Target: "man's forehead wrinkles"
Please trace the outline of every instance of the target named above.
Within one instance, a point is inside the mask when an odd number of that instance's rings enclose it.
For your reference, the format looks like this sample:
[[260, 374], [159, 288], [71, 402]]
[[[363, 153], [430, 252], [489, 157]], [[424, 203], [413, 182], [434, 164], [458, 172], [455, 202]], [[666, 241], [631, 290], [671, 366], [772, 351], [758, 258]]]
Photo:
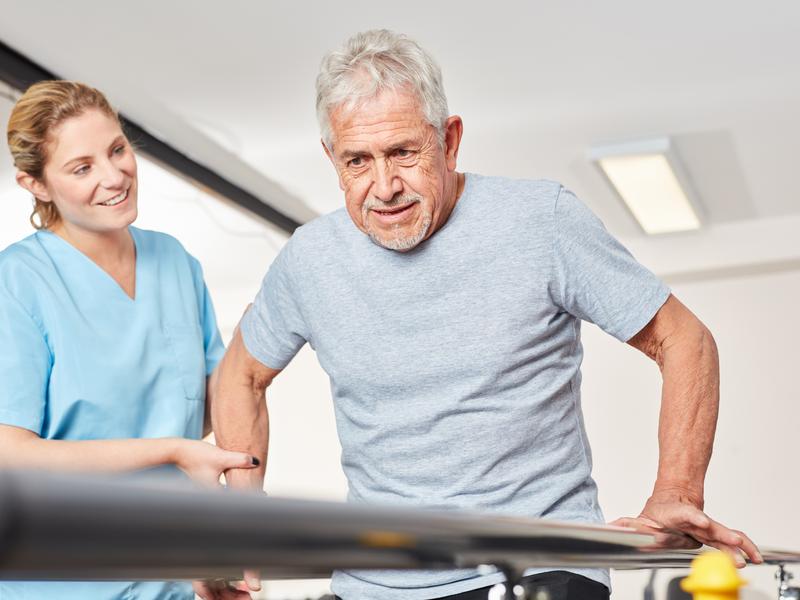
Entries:
[[389, 132], [401, 129], [407, 130], [418, 129], [424, 125], [420, 120], [414, 118], [404, 117], [392, 119], [390, 118], [379, 120], [361, 120], [354, 122], [344, 123], [338, 128], [344, 136], [349, 133], [358, 133], [366, 135]]
[[341, 154], [378, 149], [387, 149], [396, 147], [403, 144], [419, 144], [424, 142], [424, 133], [417, 127], [391, 127], [376, 131], [360, 129], [342, 132], [338, 138], [338, 148]]

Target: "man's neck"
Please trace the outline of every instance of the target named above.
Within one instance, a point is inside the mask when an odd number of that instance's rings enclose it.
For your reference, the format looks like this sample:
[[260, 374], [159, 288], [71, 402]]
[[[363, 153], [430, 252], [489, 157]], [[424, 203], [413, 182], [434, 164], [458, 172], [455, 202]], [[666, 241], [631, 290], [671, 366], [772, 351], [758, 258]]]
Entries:
[[440, 229], [447, 222], [463, 192], [465, 185], [465, 174], [453, 171], [450, 184], [445, 189], [446, 200], [435, 230]]

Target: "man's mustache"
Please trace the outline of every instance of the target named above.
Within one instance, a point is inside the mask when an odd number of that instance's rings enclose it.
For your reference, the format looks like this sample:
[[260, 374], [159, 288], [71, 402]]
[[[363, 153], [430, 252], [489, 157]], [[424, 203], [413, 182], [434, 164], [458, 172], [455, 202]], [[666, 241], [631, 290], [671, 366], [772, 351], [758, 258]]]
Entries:
[[363, 206], [364, 210], [369, 210], [376, 209], [380, 210], [391, 209], [398, 206], [415, 202], [421, 202], [422, 198], [421, 196], [413, 194], [399, 194], [388, 201], [384, 201], [373, 197], [366, 200]]

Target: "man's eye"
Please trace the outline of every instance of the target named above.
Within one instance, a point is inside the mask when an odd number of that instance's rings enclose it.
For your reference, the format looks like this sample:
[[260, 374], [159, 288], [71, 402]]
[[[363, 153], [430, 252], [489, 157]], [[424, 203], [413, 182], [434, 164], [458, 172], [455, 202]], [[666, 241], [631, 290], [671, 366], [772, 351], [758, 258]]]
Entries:
[[403, 148], [396, 150], [395, 155], [398, 159], [404, 159], [411, 158], [416, 154], [412, 151], [407, 149], [401, 149]]
[[364, 160], [360, 157], [354, 157], [348, 161], [347, 165], [353, 167], [357, 167], [362, 165]]

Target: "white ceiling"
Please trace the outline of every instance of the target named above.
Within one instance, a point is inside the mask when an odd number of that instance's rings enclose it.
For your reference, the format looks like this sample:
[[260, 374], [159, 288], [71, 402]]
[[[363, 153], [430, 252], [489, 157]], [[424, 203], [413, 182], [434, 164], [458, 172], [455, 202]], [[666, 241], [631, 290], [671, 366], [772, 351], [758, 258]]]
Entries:
[[[165, 122], [165, 115], [203, 133], [318, 212], [328, 212], [343, 203], [334, 174], [320, 150], [314, 112], [314, 77], [322, 54], [359, 29], [386, 27], [410, 34], [430, 50], [442, 65], [451, 109], [466, 120], [460, 168], [490, 174], [558, 179], [577, 192], [619, 237], [635, 240], [643, 235], [584, 156], [591, 145], [661, 135], [673, 136], [712, 225], [800, 214], [800, 196], [794, 174], [796, 157], [800, 156], [800, 2], [785, 0], [759, 4], [722, 1], [653, 3], [630, 0], [591, 3], [575, 1], [541, 2], [497, 0], [488, 5], [410, 0], [402, 3], [297, 1], [289, 3], [234, 1], [151, 1], [126, 4], [79, 0], [63, 3], [23, 0], [2, 3], [0, 40], [61, 76], [85, 80], [106, 91], [121, 110], [146, 126]], [[189, 145], [188, 138], [166, 140], [178, 146]]]

